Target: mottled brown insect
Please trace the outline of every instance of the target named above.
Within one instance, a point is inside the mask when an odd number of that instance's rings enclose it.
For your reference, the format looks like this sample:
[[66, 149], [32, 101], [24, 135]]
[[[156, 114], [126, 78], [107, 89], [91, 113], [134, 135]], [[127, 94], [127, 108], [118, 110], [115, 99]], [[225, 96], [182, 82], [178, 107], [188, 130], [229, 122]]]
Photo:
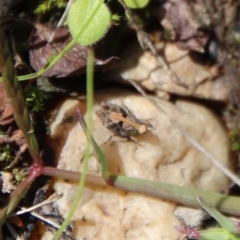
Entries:
[[115, 135], [120, 137], [134, 140], [133, 136], [134, 136], [146, 133], [148, 131], [148, 127], [153, 127], [148, 123], [146, 123], [136, 118], [130, 111], [130, 110], [125, 107], [125, 109], [117, 105], [108, 103], [102, 102], [100, 107], [103, 107], [96, 112], [98, 116], [106, 127]]

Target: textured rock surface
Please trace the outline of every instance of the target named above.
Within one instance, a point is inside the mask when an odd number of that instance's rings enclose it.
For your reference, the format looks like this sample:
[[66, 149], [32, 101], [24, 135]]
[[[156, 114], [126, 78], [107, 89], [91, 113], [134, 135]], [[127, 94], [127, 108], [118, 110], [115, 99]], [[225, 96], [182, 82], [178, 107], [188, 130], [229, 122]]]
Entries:
[[[136, 46], [132, 46], [131, 50], [126, 50], [126, 58], [120, 71], [122, 78], [126, 80], [130, 79], [137, 82], [146, 88], [151, 91], [161, 91], [178, 94], [178, 95], [191, 96], [202, 98], [219, 100], [224, 101], [228, 100], [229, 96], [229, 87], [226, 85], [229, 83], [222, 78], [216, 67], [210, 67], [200, 64], [193, 60], [188, 51], [179, 50], [176, 45], [169, 43], [164, 44], [159, 42], [156, 46], [165, 58], [170, 67], [176, 74], [179, 78], [180, 82], [175, 82], [169, 77], [169, 73], [158, 65], [156, 58], [149, 52], [145, 52]], [[128, 57], [130, 54], [131, 58]]]
[[[184, 186], [190, 186], [218, 192], [229, 184], [228, 179], [218, 170], [197, 150], [192, 146], [168, 119], [165, 114], [160, 111], [148, 101], [140, 96], [128, 94], [120, 94], [118, 90], [110, 94], [104, 92], [95, 95], [95, 110], [98, 109], [101, 101], [110, 102], [122, 106], [126, 106], [134, 113], [137, 118], [147, 120], [153, 125], [154, 129], [148, 133], [136, 137], [139, 142], [135, 143], [115, 136], [110, 140], [112, 133], [104, 127], [97, 115], [93, 115], [94, 123], [93, 136], [103, 151], [109, 163], [110, 173], [119, 174], [146, 179], [151, 179]], [[173, 227], [181, 224], [173, 214], [175, 204], [150, 197], [121, 191], [108, 187], [103, 187], [87, 184], [76, 212], [73, 217], [76, 239], [161, 239], [177, 240], [181, 236]], [[184, 101], [178, 101], [174, 104], [162, 100], [158, 100], [160, 106], [186, 130], [196, 140], [201, 144], [214, 156], [226, 166], [232, 168], [229, 158], [229, 151], [228, 140], [225, 130], [213, 113], [204, 107], [197, 104]], [[81, 172], [83, 155], [86, 142], [84, 133], [74, 117], [76, 108], [80, 108], [83, 113], [85, 112], [85, 103], [77, 100], [66, 100], [52, 115], [52, 122], [50, 126], [51, 136], [50, 143], [55, 149], [59, 168]], [[57, 179], [54, 185], [55, 191], [63, 194], [63, 198], [54, 203], [64, 218], [73, 202], [76, 193], [77, 183]], [[95, 158], [91, 157], [89, 164], [89, 173], [100, 174], [99, 167]]]

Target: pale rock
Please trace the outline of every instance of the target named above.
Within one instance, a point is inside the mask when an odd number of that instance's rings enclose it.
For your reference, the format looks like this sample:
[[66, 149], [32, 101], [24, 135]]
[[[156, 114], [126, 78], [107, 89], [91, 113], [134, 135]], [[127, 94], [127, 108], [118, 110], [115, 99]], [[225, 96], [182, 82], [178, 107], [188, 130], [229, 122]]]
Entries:
[[[105, 155], [108, 162], [111, 174], [116, 174], [152, 180], [156, 180], [181, 186], [189, 186], [218, 192], [229, 185], [229, 180], [201, 153], [192, 146], [175, 126], [171, 123], [166, 115], [155, 106], [143, 97], [129, 93], [120, 93], [120, 90], [96, 93], [95, 98], [94, 113], [99, 107], [101, 101], [110, 102], [130, 109], [138, 119], [142, 119], [151, 123], [153, 129], [144, 135], [136, 136], [137, 142], [132, 142], [113, 135], [103, 124], [95, 113], [93, 115], [94, 124], [93, 136]], [[87, 184], [85, 188], [81, 199], [72, 219], [74, 226], [74, 235], [77, 240], [84, 239], [114, 239], [118, 240], [125, 239], [143, 239], [176, 240], [180, 238], [180, 233], [173, 228], [182, 224], [173, 214], [176, 204], [159, 199], [139, 194], [121, 191], [110, 187]], [[230, 158], [230, 151], [228, 143], [228, 137], [224, 128], [215, 115], [208, 109], [198, 104], [180, 100], [174, 104], [163, 100], [155, 99], [166, 113], [177, 121], [188, 133], [225, 166], [231, 169], [233, 168]], [[51, 134], [49, 143], [55, 150], [58, 161], [58, 168], [81, 172], [82, 166], [82, 160], [86, 143], [86, 138], [84, 133], [75, 117], [75, 112], [78, 107], [84, 115], [86, 110], [85, 102], [69, 99], [64, 102], [52, 116], [52, 122], [49, 127]], [[58, 194], [63, 194], [63, 197], [53, 204], [65, 218], [74, 200], [77, 189], [77, 182], [65, 181], [59, 179], [54, 182], [53, 187]], [[92, 156], [89, 162], [89, 173], [100, 175], [100, 169], [96, 159]]]
[[221, 75], [216, 66], [205, 66], [194, 61], [191, 58], [188, 51], [180, 50], [175, 44], [159, 42], [156, 47], [164, 58], [170, 68], [178, 77], [178, 81], [175, 80], [169, 72], [160, 66], [155, 56], [153, 56], [151, 52], [143, 51], [139, 46], [135, 45], [128, 49], [123, 57], [124, 60], [120, 70], [121, 79], [135, 81], [150, 91], [156, 91], [160, 90], [169, 93], [173, 93], [178, 95], [198, 97], [199, 98], [211, 99], [225, 101], [229, 101], [229, 82]]
[[174, 213], [173, 213], [179, 220], [183, 222], [183, 224], [192, 228], [197, 228], [199, 229], [201, 227], [202, 221], [207, 219], [211, 217], [210, 216], [208, 213], [201, 209], [195, 209], [189, 208], [182, 206], [178, 206], [174, 211]]
[[17, 188], [16, 187], [16, 185], [15, 187], [13, 183], [12, 180], [13, 182], [13, 177], [11, 173], [5, 172], [1, 172], [1, 181], [2, 187], [1, 191], [4, 193], [10, 193]]

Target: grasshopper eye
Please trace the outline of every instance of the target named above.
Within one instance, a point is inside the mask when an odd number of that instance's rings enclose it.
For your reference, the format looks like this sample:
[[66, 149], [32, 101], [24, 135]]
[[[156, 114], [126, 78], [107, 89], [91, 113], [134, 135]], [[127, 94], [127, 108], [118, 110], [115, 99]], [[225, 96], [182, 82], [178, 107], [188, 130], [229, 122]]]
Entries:
[[147, 128], [146, 125], [140, 125], [140, 126], [139, 130], [138, 128], [139, 134], [143, 134], [147, 132]]

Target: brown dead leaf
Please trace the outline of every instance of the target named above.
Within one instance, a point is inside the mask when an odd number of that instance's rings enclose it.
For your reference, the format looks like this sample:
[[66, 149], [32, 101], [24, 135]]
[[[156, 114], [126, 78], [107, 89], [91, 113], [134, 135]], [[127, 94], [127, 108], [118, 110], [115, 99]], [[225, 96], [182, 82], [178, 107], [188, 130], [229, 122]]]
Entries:
[[[53, 52], [55, 56], [63, 50], [72, 39], [69, 32], [67, 28], [59, 28], [52, 30], [42, 25], [38, 24], [36, 26], [36, 31], [31, 40], [29, 53], [30, 55], [30, 62], [33, 68], [37, 71], [41, 69], [46, 65], [50, 57]], [[75, 44], [53, 67], [44, 74], [44, 76], [61, 78], [63, 77], [81, 75], [79, 74], [85, 73], [87, 60], [87, 56], [88, 48]], [[105, 60], [97, 59], [97, 56], [95, 60], [95, 65], [101, 69], [105, 69], [119, 64], [119, 59], [116, 57], [111, 57]], [[53, 33], [54, 31], [54, 37], [52, 41], [48, 42]]]
[[183, 50], [199, 50], [203, 48], [207, 42], [210, 36], [208, 29], [210, 24], [210, 20], [207, 12], [205, 4], [203, 0], [196, 0], [192, 1], [186, 0], [172, 0], [166, 2], [164, 6], [166, 12], [165, 17], [161, 22], [164, 27], [169, 31], [173, 40], [175, 40], [178, 47]]
[[14, 120], [13, 114], [13, 110], [10, 102], [7, 97], [3, 84], [4, 83], [0, 83], [0, 125], [4, 125], [12, 123]]

